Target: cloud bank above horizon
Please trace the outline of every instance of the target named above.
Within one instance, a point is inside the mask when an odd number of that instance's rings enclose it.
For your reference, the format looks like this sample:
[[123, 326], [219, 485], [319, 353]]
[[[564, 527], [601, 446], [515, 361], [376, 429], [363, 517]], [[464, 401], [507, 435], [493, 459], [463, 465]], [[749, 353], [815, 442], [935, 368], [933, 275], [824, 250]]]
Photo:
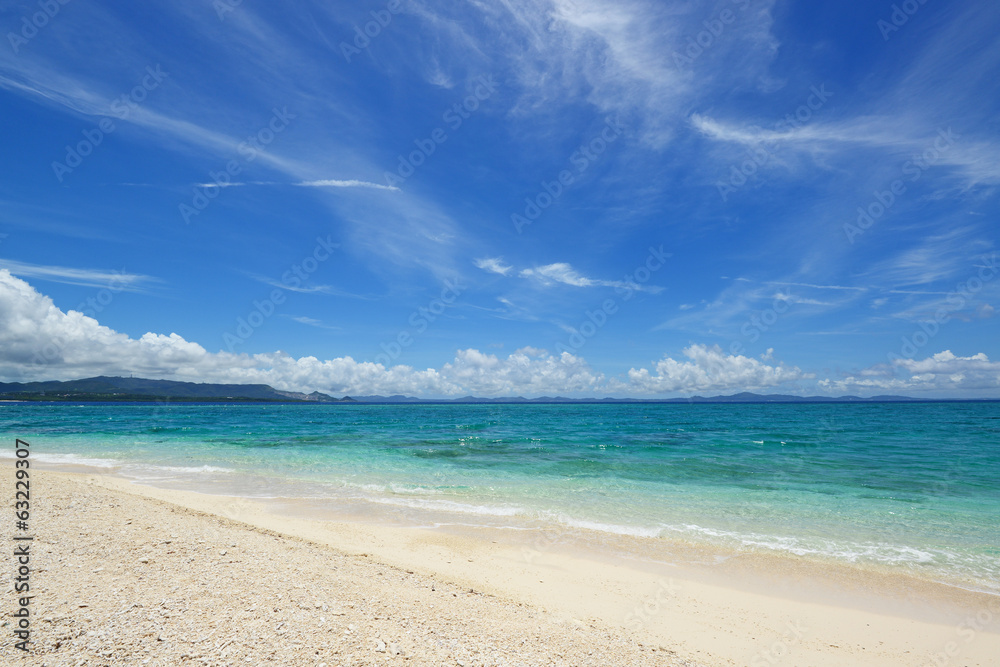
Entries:
[[311, 356], [296, 358], [279, 351], [252, 355], [223, 351], [213, 352], [178, 335], [149, 332], [136, 339], [101, 325], [97, 320], [73, 309], [63, 313], [49, 298], [5, 269], [0, 271], [0, 378], [9, 382], [40, 379], [77, 379], [91, 376], [136, 374], [157, 379], [219, 383], [264, 383], [281, 390], [345, 395], [402, 394], [433, 398], [467, 396], [663, 397], [704, 392], [758, 391], [784, 388], [792, 393], [866, 390], [935, 391], [954, 389], [997, 389], [1000, 363], [990, 361], [984, 353], [961, 359], [947, 350], [922, 360], [904, 359], [842, 379], [814, 381], [816, 375], [773, 361], [773, 350], [768, 350], [761, 360], [724, 353], [720, 347], [694, 343], [683, 350], [684, 361], [664, 356], [651, 369], [631, 368], [614, 378], [595, 372], [581, 356], [524, 347], [503, 358], [471, 348], [456, 351], [455, 358], [436, 369], [356, 361], [350, 357], [321, 360]]

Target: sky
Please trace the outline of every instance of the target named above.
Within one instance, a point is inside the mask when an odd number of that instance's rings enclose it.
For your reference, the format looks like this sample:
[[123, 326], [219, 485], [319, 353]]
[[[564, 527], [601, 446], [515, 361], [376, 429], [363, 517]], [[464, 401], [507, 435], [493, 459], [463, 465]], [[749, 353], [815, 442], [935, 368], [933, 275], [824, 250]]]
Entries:
[[0, 0], [0, 381], [63, 380], [109, 374], [203, 382], [262, 382], [284, 390], [350, 395], [671, 397], [739, 392], [1000, 399], [1000, 269], [997, 264], [1000, 155], [1000, 4], [969, 0], [721, 0], [717, 2], [537, 0], [327, 2]]

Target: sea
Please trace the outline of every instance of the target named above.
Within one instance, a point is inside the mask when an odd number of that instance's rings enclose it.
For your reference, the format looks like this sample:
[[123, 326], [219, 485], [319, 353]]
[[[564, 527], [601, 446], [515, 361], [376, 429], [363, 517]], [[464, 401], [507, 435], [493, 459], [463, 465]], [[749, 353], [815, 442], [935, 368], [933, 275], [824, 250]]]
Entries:
[[727, 552], [760, 552], [900, 572], [973, 590], [1000, 594], [1000, 402], [757, 404], [361, 404], [25, 403], [0, 402], [0, 459], [13, 460], [15, 437], [30, 441], [32, 465], [51, 469], [99, 471], [147, 485], [297, 504], [319, 516], [356, 515], [411, 525], [496, 527], [628, 536], [655, 545], [682, 542]]

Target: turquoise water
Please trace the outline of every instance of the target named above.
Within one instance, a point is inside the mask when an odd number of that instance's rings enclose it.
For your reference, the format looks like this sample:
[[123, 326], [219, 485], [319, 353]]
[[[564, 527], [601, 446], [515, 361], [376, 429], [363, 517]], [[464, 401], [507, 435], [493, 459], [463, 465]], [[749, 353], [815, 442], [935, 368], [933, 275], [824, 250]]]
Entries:
[[9, 444], [0, 455], [12, 459], [14, 436], [31, 441], [33, 460], [43, 464], [95, 466], [149, 484], [260, 498], [310, 498], [313, 505], [333, 509], [363, 505], [417, 521], [428, 516], [471, 525], [551, 525], [658, 539], [679, 539], [728, 548], [781, 552], [896, 569], [981, 590], [1000, 592], [1000, 403], [754, 405], [230, 405], [52, 404], [0, 403], [0, 432]]

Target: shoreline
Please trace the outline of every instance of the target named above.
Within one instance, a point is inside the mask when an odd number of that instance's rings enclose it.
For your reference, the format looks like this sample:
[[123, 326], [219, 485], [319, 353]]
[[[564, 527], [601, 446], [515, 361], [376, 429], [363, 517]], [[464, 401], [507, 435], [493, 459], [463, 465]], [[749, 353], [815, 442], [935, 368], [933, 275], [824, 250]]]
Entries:
[[905, 575], [866, 571], [860, 567], [834, 566], [783, 556], [731, 553], [678, 542], [652, 545], [636, 539], [588, 535], [567, 545], [565, 534], [489, 528], [389, 526], [368, 522], [307, 518], [274, 503], [146, 486], [105, 474], [40, 471], [33, 471], [47, 484], [75, 485], [91, 493], [123, 494], [138, 503], [160, 502], [197, 512], [200, 523], [232, 522], [332, 549], [348, 557], [360, 558], [491, 595], [499, 601], [531, 606], [559, 627], [595, 626], [628, 636], [639, 645], [660, 646], [707, 665], [778, 664], [842, 665], [925, 665], [941, 654], [952, 664], [987, 665], [1000, 653], [1000, 597], [974, 592]]
[[[913, 567], [909, 564], [837, 557], [829, 553], [798, 553], [790, 549], [755, 545], [741, 546], [684, 534], [648, 534], [646, 529], [626, 525], [618, 526], [585, 520], [580, 523], [561, 517], [534, 516], [513, 511], [520, 508], [492, 508], [506, 511], [478, 513], [445, 507], [429, 507], [413, 504], [412, 496], [399, 502], [389, 497], [326, 496], [321, 488], [318, 495], [295, 496], [297, 482], [278, 477], [268, 478], [243, 477], [240, 473], [202, 480], [128, 474], [119, 469], [129, 463], [112, 466], [94, 465], [94, 461], [82, 459], [78, 461], [40, 461], [43, 470], [76, 474], [88, 474], [122, 480], [130, 485], [231, 499], [236, 498], [258, 503], [274, 512], [304, 519], [365, 524], [390, 524], [396, 527], [419, 527], [457, 532], [498, 531], [499, 535], [520, 533], [534, 535], [530, 542], [544, 544], [547, 551], [549, 542], [578, 542], [597, 555], [606, 550], [636, 555], [642, 553], [656, 562], [664, 552], [674, 560], [683, 555], [680, 564], [700, 566], [706, 562], [735, 559], [745, 564], [754, 560], [773, 563], [778, 568], [788, 564], [822, 573], [828, 571], [864, 574], [868, 583], [883, 578], [900, 578], [911, 583], [907, 587], [934, 586], [1000, 598], [1000, 582], [985, 578], [961, 578], [957, 573]], [[269, 495], [247, 495], [254, 485], [264, 481]], [[200, 490], [207, 483], [222, 491], [208, 492]], [[189, 470], [202, 475], [211, 465]], [[521, 547], [537, 551], [531, 543]], [[462, 504], [447, 497], [443, 502]], [[843, 582], [851, 578], [849, 574], [840, 577]]]

